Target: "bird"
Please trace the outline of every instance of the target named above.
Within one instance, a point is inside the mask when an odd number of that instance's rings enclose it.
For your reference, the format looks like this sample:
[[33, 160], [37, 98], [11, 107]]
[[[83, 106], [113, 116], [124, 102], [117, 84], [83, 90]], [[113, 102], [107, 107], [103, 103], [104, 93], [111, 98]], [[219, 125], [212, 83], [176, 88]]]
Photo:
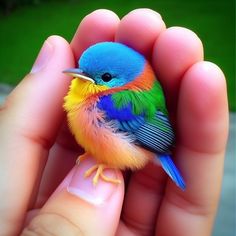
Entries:
[[121, 181], [114, 178], [110, 178], [103, 173], [105, 169], [110, 168], [125, 170], [127, 169], [134, 170], [142, 169], [148, 162], [152, 162], [161, 166], [167, 174], [180, 189], [185, 190], [186, 186], [184, 179], [172, 159], [172, 150], [175, 143], [175, 134], [169, 118], [163, 90], [150, 63], [143, 55], [132, 48], [124, 44], [116, 42], [99, 42], [87, 48], [82, 54], [78, 61], [78, 67], [64, 70], [63, 72], [73, 77], [67, 94], [64, 98], [64, 102], [63, 106], [67, 114], [68, 125], [78, 144], [84, 148], [85, 152], [78, 159], [78, 163], [89, 156], [93, 156], [97, 163], [85, 172], [85, 177], [91, 176], [95, 171], [95, 175], [92, 180], [94, 185], [98, 184], [99, 179], [116, 184]]

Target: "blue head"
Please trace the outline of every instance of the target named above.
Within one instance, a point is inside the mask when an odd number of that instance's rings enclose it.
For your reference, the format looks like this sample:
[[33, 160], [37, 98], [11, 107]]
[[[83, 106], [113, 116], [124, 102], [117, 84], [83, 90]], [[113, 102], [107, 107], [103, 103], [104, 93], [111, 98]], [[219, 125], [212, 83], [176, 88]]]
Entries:
[[[101, 42], [103, 43], [98, 43], [88, 48], [81, 56], [78, 62], [79, 68], [72, 71], [75, 75], [76, 72], [81, 73], [86, 77], [91, 78], [96, 84], [101, 85], [105, 85], [111, 88], [114, 87], [118, 87], [128, 83], [134, 80], [143, 72], [146, 60], [143, 56], [134, 50], [120, 43], [108, 42]], [[69, 70], [65, 72], [71, 72]]]

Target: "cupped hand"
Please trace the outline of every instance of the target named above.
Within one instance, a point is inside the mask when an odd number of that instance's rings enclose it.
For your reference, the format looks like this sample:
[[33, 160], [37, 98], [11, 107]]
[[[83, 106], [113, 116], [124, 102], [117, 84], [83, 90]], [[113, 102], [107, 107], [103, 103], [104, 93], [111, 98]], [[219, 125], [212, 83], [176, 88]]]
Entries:
[[[214, 63], [203, 61], [203, 48], [200, 39], [190, 30], [180, 27], [172, 27], [167, 29], [160, 15], [150, 9], [136, 9], [120, 20], [113, 12], [106, 10], [98, 10], [85, 17], [79, 26], [70, 45], [61, 37], [51, 36], [45, 42], [31, 71], [8, 97], [0, 112], [0, 235], [42, 235], [88, 235], [108, 236], [112, 235], [123, 236], [139, 235], [178, 236], [210, 236], [217, 208], [223, 172], [224, 155], [228, 130], [228, 111], [225, 79], [221, 70]], [[95, 162], [91, 159], [85, 160], [79, 166], [75, 166], [75, 160], [82, 151], [68, 131], [62, 106], [64, 97], [70, 83], [70, 78], [61, 73], [64, 69], [74, 67], [76, 61], [88, 46], [101, 41], [117, 41], [125, 44], [144, 54], [150, 61], [164, 89], [170, 116], [176, 131], [177, 137], [174, 158], [186, 181], [187, 187], [186, 191], [182, 191], [171, 182], [161, 168], [150, 163], [143, 169], [132, 174], [126, 182], [125, 189], [122, 174], [118, 171], [107, 170], [107, 175], [115, 176], [121, 180], [122, 184], [116, 185], [100, 181], [96, 189], [92, 186], [90, 178], [84, 179], [83, 172]]]

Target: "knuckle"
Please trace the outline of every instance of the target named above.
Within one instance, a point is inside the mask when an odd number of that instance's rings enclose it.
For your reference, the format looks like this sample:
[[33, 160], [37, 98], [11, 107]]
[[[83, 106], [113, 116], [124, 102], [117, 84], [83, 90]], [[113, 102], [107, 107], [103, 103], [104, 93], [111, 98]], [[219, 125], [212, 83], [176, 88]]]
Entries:
[[65, 217], [55, 213], [42, 213], [33, 218], [32, 220], [29, 224], [23, 231], [21, 235], [22, 236], [36, 236], [40, 235], [47, 236], [84, 236], [84, 235], [77, 225], [73, 224], [69, 219], [65, 218]]

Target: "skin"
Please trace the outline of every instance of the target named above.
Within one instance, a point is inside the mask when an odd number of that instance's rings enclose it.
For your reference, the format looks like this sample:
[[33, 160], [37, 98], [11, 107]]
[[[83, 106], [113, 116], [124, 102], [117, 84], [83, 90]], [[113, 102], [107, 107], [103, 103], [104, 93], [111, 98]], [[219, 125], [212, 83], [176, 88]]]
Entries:
[[[160, 15], [150, 9], [136, 9], [120, 20], [113, 12], [106, 10], [98, 10], [85, 17], [79, 26], [70, 45], [63, 38], [56, 36], [49, 37], [46, 42], [46, 51], [52, 51], [50, 56], [45, 56], [48, 60], [39, 68], [36, 63], [32, 72], [27, 75], [8, 97], [0, 112], [0, 213], [0, 235], [17, 235], [24, 229], [22, 235], [101, 235], [131, 236], [135, 235], [182, 236], [210, 236], [217, 209], [223, 172], [224, 157], [228, 131], [228, 109], [225, 79], [221, 70], [214, 63], [203, 61], [203, 45], [195, 33], [182, 27], [172, 27], [167, 29]], [[184, 192], [177, 188], [167, 177], [160, 167], [150, 163], [145, 168], [130, 175], [129, 179], [125, 178], [126, 184], [125, 190], [121, 173], [116, 170], [115, 175], [123, 182], [119, 186], [101, 182], [109, 192], [109, 196], [102, 206], [90, 203], [66, 191], [67, 187], [72, 175], [88, 164], [94, 163], [92, 159], [87, 159], [78, 167], [74, 167], [75, 160], [81, 151], [66, 127], [65, 115], [62, 109], [63, 98], [67, 91], [71, 78], [61, 73], [64, 69], [74, 67], [74, 56], [78, 58], [88, 46], [97, 42], [112, 40], [124, 43], [144, 54], [149, 58], [165, 91], [170, 116], [176, 130], [177, 141], [173, 156], [186, 181], [187, 188]], [[106, 173], [113, 175], [114, 171], [110, 170]]]

